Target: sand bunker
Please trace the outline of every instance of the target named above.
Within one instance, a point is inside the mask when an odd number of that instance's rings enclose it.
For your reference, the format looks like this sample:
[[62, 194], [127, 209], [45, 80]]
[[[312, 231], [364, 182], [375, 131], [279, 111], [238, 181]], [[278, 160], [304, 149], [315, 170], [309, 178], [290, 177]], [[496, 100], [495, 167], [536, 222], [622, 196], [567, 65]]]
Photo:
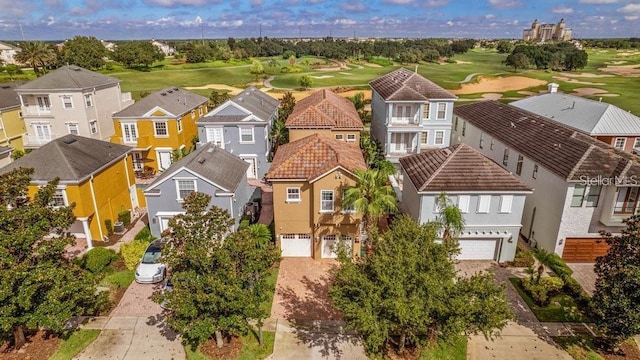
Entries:
[[457, 60], [455, 60], [456, 64], [471, 64], [472, 62]]
[[351, 73], [341, 72], [338, 73], [340, 74], [349, 76], [353, 75]]
[[619, 61], [615, 61], [605, 62], [605, 64], [620, 65], [628, 62], [625, 60], [621, 60]]
[[552, 78], [559, 80], [571, 83], [581, 84], [588, 85], [599, 85], [597, 86], [608, 85], [604, 83], [596, 83], [584, 81], [577, 80], [575, 79], [571, 79], [567, 77], [561, 76], [555, 76]]
[[613, 75], [605, 74], [582, 73], [577, 73], [561, 72], [559, 75], [570, 78], [579, 78], [577, 77], [584, 78], [596, 78], [609, 77], [613, 77]]
[[612, 94], [607, 92], [607, 90], [596, 88], [578, 88], [574, 89], [572, 94], [584, 97], [593, 96], [607, 96], [611, 97], [616, 96], [620, 96], [617, 94]]
[[609, 72], [620, 76], [627, 77], [640, 77], [640, 65], [637, 64], [633, 65], [627, 65], [609, 66], [602, 68], [597, 69], [604, 72]]
[[209, 89], [229, 90], [230, 94], [232, 95], [236, 95], [243, 91], [245, 89], [242, 89], [222, 84], [208, 84], [206, 85], [194, 87], [186, 87], [184, 88], [188, 90]]
[[503, 95], [499, 93], [486, 93], [481, 95], [484, 100], [497, 100], [501, 98], [502, 98]]
[[364, 65], [368, 67], [377, 68], [383, 67], [381, 65], [367, 62], [363, 62], [362, 65]]
[[324, 75], [320, 76], [309, 76], [316, 79], [318, 79], [332, 78], [334, 76], [328, 75]]
[[450, 91], [455, 94], [469, 94], [495, 92], [503, 92], [515, 90], [521, 90], [533, 87], [547, 84], [547, 82], [542, 80], [534, 79], [522, 76], [511, 76], [507, 77], [491, 78], [480, 77], [478, 83], [466, 84], [462, 84], [460, 89]]
[[640, 52], [622, 52], [617, 54], [619, 56], [634, 56], [640, 54]]

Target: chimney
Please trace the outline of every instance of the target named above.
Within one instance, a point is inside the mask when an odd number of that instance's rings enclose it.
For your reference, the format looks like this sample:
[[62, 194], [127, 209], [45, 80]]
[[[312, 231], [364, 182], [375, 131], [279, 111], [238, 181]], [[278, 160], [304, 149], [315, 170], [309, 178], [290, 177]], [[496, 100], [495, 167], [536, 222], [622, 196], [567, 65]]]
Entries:
[[548, 86], [548, 93], [557, 93], [559, 85], [556, 83], [549, 83]]

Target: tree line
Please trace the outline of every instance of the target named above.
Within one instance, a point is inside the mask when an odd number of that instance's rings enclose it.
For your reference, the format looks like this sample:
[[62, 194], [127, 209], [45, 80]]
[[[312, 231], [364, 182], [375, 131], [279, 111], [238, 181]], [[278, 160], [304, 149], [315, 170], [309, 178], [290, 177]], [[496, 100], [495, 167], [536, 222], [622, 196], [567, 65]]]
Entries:
[[[549, 69], [555, 71], [571, 71], [584, 68], [587, 64], [588, 59], [588, 55], [586, 51], [577, 49], [572, 43], [562, 42], [556, 43], [546, 43], [541, 45], [533, 44], [519, 44], [514, 46], [507, 57], [504, 61], [505, 65], [513, 67], [515, 71], [531, 67], [538, 69]], [[506, 52], [507, 47], [499, 43], [498, 48], [498, 52]]]

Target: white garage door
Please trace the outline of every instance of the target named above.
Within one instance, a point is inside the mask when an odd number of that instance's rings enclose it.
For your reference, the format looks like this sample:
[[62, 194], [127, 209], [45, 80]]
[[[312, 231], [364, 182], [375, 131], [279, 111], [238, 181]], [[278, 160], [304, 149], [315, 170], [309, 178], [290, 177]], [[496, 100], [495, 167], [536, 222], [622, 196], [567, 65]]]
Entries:
[[[336, 250], [335, 245], [337, 242], [337, 235], [325, 235], [322, 239], [322, 258], [337, 258], [337, 253], [334, 251]], [[352, 237], [347, 235], [341, 235], [341, 241], [347, 245], [350, 250], [352, 246]]]
[[283, 257], [312, 257], [311, 244], [311, 234], [281, 234], [281, 248]]
[[460, 248], [461, 252], [457, 257], [458, 260], [492, 260], [496, 258], [496, 248], [498, 243], [498, 239], [464, 239], [459, 241]]

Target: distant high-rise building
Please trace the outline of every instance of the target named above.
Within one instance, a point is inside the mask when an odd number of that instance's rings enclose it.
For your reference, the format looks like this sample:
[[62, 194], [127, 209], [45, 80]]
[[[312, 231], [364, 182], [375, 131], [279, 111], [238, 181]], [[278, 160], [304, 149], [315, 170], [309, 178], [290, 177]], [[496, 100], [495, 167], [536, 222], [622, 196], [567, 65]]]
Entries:
[[565, 19], [561, 19], [559, 23], [555, 24], [540, 24], [537, 19], [532, 24], [530, 29], [523, 29], [523, 40], [528, 41], [546, 41], [551, 40], [564, 41], [568, 41], [572, 39], [572, 29], [566, 27]]

